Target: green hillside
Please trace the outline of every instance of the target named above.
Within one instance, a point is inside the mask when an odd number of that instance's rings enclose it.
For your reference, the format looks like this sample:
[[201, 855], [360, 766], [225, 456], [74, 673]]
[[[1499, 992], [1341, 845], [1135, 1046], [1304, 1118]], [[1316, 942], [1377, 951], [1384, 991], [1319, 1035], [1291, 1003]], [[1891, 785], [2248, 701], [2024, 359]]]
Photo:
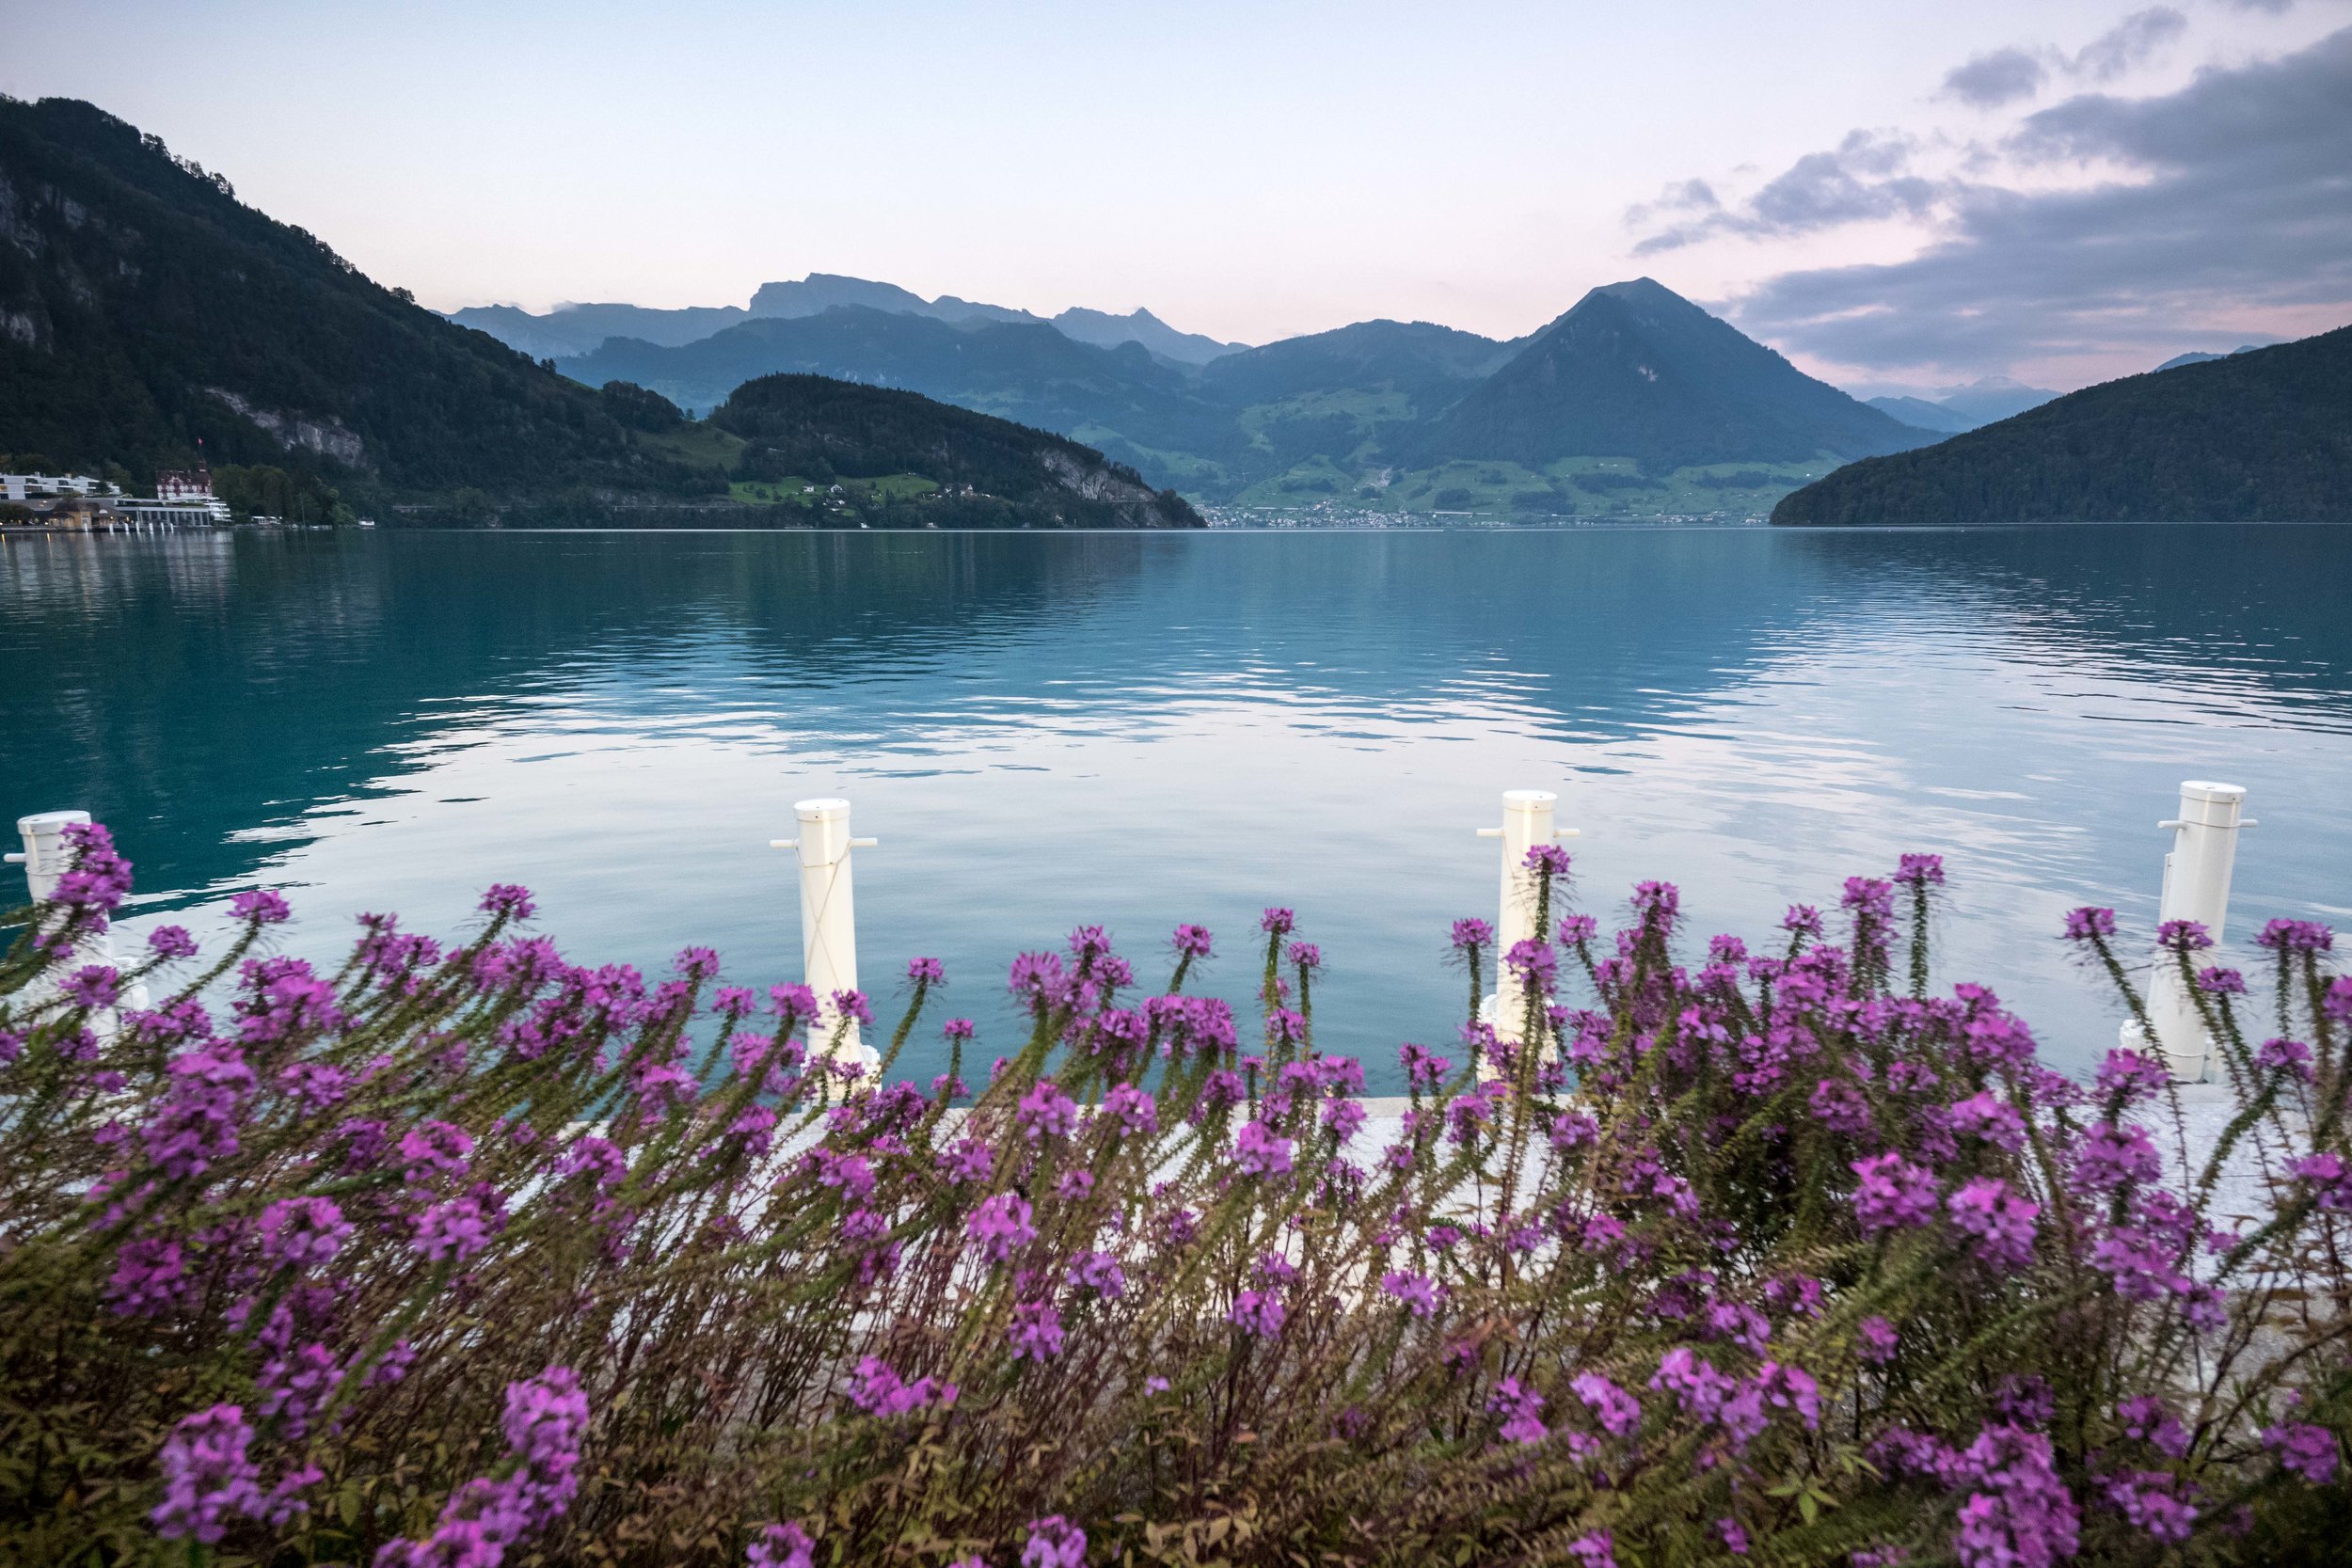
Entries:
[[847, 508], [875, 526], [1200, 527], [1201, 519], [1174, 491], [1154, 491], [1131, 469], [1105, 462], [1101, 453], [1065, 438], [909, 393], [811, 375], [779, 374], [748, 381], [710, 416], [708, 423], [745, 443], [733, 469], [740, 498], [810, 509]]
[[590, 490], [631, 498], [683, 499], [724, 491], [712, 453], [637, 439], [594, 392], [369, 280], [315, 237], [240, 204], [227, 181], [172, 157], [161, 142], [82, 102], [0, 103], [0, 451], [42, 454], [59, 466], [94, 469], [115, 463], [142, 483], [158, 468], [190, 466], [201, 452], [216, 465], [262, 464], [322, 476], [372, 503]]
[[2352, 521], [2352, 326], [2301, 341], [2095, 386], [1926, 449], [1854, 463], [1784, 499], [1771, 515], [1782, 525], [1963, 524], [2052, 521]]

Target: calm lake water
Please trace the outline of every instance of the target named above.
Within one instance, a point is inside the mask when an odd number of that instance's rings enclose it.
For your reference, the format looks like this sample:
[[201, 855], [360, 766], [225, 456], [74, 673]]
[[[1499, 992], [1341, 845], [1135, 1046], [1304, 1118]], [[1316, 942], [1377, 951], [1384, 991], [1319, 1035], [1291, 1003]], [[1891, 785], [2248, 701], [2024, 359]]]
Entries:
[[1762, 935], [1792, 899], [1833, 905], [1842, 878], [1931, 849], [1949, 863], [1941, 977], [1990, 982], [2034, 1021], [2051, 1058], [2079, 1069], [2113, 1043], [2116, 1011], [2054, 937], [2066, 907], [2109, 902], [2147, 931], [2179, 780], [2221, 777], [2251, 790], [2231, 930], [2242, 942], [2267, 915], [2352, 916], [2352, 528], [2174, 527], [1797, 533], [1756, 529], [1105, 535], [230, 533], [0, 539], [0, 813], [82, 806], [113, 825], [140, 879], [135, 930], [167, 914], [206, 932], [239, 887], [284, 887], [298, 914], [284, 945], [322, 958], [342, 948], [357, 911], [398, 910], [412, 928], [458, 929], [486, 882], [527, 882], [569, 956], [658, 967], [681, 944], [710, 942], [746, 984], [800, 978], [798, 922], [791, 802], [838, 793], [882, 847], [858, 858], [861, 955], [868, 989], [887, 995], [911, 954], [946, 961], [950, 1005], [1005, 1047], [1018, 1029], [1000, 985], [1009, 958], [1103, 922], [1150, 975], [1176, 922], [1202, 921], [1220, 938], [1210, 988], [1246, 998], [1260, 907], [1293, 904], [1330, 966], [1317, 999], [1326, 1044], [1359, 1051], [1390, 1089], [1397, 1042], [1449, 1038], [1463, 1004], [1443, 953], [1452, 917], [1493, 912], [1500, 790], [1560, 789], [1584, 909], [1613, 917], [1636, 879], [1677, 880], [1696, 930]]

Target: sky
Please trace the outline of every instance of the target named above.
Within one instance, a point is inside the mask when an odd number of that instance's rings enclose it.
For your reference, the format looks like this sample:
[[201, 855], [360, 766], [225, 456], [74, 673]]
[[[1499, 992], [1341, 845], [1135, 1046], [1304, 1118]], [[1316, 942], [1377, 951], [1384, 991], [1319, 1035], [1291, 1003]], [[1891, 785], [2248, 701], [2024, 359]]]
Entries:
[[1313, 4], [1290, 1], [953, 5], [891, 0], [532, 5], [0, 0], [0, 93], [87, 98], [232, 181], [244, 200], [313, 231], [372, 276], [437, 307], [596, 300], [663, 306], [742, 304], [761, 282], [831, 271], [1040, 311], [1145, 307], [1180, 328], [1253, 343], [1375, 317], [1431, 320], [1502, 338], [1534, 331], [1596, 285], [1645, 274], [1720, 312], [1813, 372], [1856, 390], [1929, 392], [1996, 375], [2062, 389], [2143, 370], [2178, 352], [2300, 337], [2352, 322], [2352, 0], [1978, 1]]

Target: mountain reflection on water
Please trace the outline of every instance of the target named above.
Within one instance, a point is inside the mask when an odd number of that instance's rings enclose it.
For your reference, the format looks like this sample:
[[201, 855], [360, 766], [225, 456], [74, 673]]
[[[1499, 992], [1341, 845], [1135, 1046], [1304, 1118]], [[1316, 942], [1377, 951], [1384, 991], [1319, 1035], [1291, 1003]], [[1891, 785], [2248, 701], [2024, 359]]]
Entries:
[[1018, 1026], [1000, 992], [1005, 961], [1085, 922], [1107, 923], [1148, 976], [1174, 923], [1199, 919], [1221, 938], [1211, 986], [1245, 998], [1258, 909], [1290, 903], [1328, 958], [1320, 1036], [1391, 1079], [1396, 1042], [1451, 1037], [1461, 982], [1443, 966], [1446, 922], [1492, 904], [1493, 847], [1471, 836], [1511, 785], [1561, 788], [1583, 907], [1609, 917], [1638, 878], [1677, 880], [1696, 930], [1762, 935], [1790, 900], [1834, 905], [1841, 879], [1924, 848], [1949, 860], [1942, 975], [1991, 982], [2036, 1022], [2054, 1058], [2079, 1067], [2113, 1043], [2112, 1009], [2053, 937], [2064, 908], [2095, 900], [2148, 924], [2177, 782], [2224, 776], [2253, 791], [2233, 909], [2241, 940], [2270, 913], [2340, 918], [2352, 904], [2352, 831], [2337, 800], [2352, 771], [2352, 529], [2208, 526], [1868, 533], [1651, 530], [1147, 534], [238, 533], [0, 540], [6, 814], [78, 804], [111, 823], [140, 871], [140, 919], [193, 908], [201, 926], [234, 887], [287, 885], [301, 918], [287, 944], [326, 958], [359, 909], [398, 909], [413, 928], [455, 928], [487, 881], [526, 881], [569, 954], [657, 966], [689, 942], [717, 944], [745, 982], [798, 978], [797, 899], [784, 837], [795, 799], [843, 793], [882, 845], [858, 868], [864, 979], [885, 995], [912, 953], [946, 960], [951, 1002], [1002, 1048]]

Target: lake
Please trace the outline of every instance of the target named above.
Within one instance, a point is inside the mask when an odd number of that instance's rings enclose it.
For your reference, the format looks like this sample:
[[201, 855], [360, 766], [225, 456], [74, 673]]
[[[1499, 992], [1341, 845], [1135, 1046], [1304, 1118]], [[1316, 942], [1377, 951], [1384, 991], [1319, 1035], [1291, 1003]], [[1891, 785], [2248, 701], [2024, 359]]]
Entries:
[[2180, 780], [2223, 778], [2250, 789], [2231, 926], [2238, 953], [2265, 917], [2352, 915], [2352, 528], [2116, 526], [1941, 532], [1669, 528], [1101, 534], [227, 532], [0, 538], [0, 814], [82, 806], [112, 825], [140, 877], [132, 929], [169, 916], [208, 934], [240, 887], [283, 887], [297, 911], [281, 945], [324, 959], [346, 945], [357, 911], [396, 910], [412, 929], [458, 930], [487, 882], [526, 882], [569, 957], [658, 967], [685, 943], [714, 944], [745, 984], [800, 978], [798, 916], [791, 802], [837, 793], [882, 845], [856, 862], [862, 970], [884, 1018], [908, 956], [945, 959], [950, 1006], [1007, 1050], [1020, 1029], [1001, 986], [1008, 960], [1084, 923], [1104, 923], [1149, 978], [1179, 920], [1217, 932], [1208, 987], [1239, 1002], [1251, 992], [1258, 911], [1287, 903], [1328, 962], [1316, 996], [1322, 1043], [1364, 1053], [1377, 1090], [1393, 1091], [1396, 1043], [1451, 1039], [1464, 986], [1445, 962], [1448, 922], [1494, 911], [1500, 790], [1558, 789], [1582, 908], [1611, 920], [1637, 879], [1679, 882], [1693, 931], [1765, 935], [1791, 900], [1834, 906], [1844, 876], [1888, 871], [1905, 849], [1947, 857], [1939, 978], [1990, 983], [2034, 1022], [2053, 1061], [2079, 1070], [2114, 1043], [2117, 1010], [2057, 940], [2064, 909], [2103, 902], [2147, 933]]

